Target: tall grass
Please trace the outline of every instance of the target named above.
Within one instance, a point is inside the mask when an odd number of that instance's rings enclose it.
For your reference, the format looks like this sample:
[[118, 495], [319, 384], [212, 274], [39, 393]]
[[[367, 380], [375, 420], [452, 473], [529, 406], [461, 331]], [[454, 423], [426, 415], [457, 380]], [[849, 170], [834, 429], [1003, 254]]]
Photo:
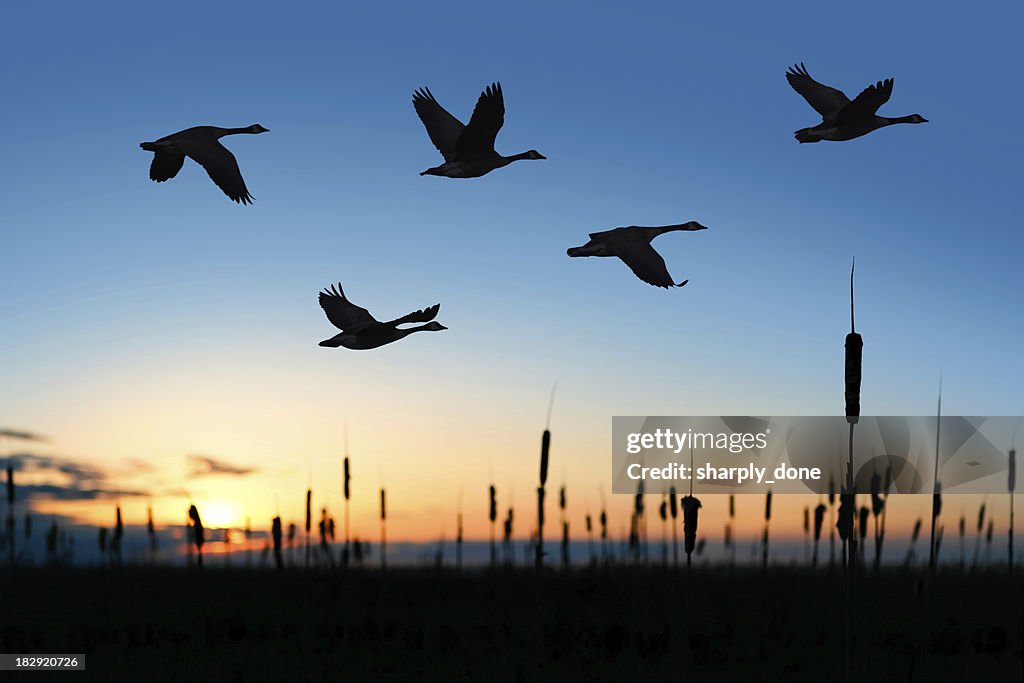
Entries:
[[566, 519], [566, 507], [567, 503], [566, 488], [563, 484], [559, 490], [559, 498], [560, 524], [562, 528], [561, 560], [564, 568], [568, 568], [569, 564], [568, 523]]
[[915, 547], [921, 531], [922, 525], [922, 519], [918, 518], [915, 522], [912, 532], [910, 541], [904, 563], [905, 568], [910, 567], [912, 562], [915, 558]]
[[304, 527], [305, 533], [305, 568], [308, 569], [310, 562], [310, 544], [311, 522], [311, 497], [312, 493], [311, 489], [307, 489], [305, 503], [305, 523]]

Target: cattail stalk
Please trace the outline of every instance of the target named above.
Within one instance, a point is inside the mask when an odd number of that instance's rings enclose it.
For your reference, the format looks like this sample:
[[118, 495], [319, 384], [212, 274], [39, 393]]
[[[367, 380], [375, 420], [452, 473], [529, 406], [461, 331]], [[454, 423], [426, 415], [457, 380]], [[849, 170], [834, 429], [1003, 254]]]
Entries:
[[691, 494], [682, 498], [682, 503], [684, 522], [684, 548], [687, 559], [687, 572], [690, 573], [692, 565], [691, 562], [691, 556], [696, 546], [696, 537], [698, 529], [698, 518], [701, 505], [700, 501], [696, 498]]
[[803, 513], [804, 550], [804, 563], [805, 565], [809, 564], [810, 558], [810, 508], [805, 506]]
[[972, 563], [972, 568], [976, 568], [978, 564], [980, 551], [981, 540], [983, 533], [985, 518], [986, 504], [984, 500], [983, 500], [979, 508], [979, 512], [976, 527], [976, 541], [974, 555]]
[[941, 511], [941, 485], [939, 479], [939, 468], [941, 421], [941, 400], [942, 380], [940, 376], [936, 431], [936, 447], [934, 469], [933, 503], [931, 521], [929, 567], [929, 577], [933, 585], [937, 561], [936, 540], [936, 523]]
[[275, 516], [272, 521], [272, 533], [274, 557], [276, 566], [279, 571], [284, 568], [282, 553], [282, 522], [280, 516]]
[[343, 492], [345, 503], [345, 541], [342, 556], [342, 564], [346, 567], [348, 566], [350, 551], [350, 490], [351, 486], [350, 461], [347, 449], [347, 435], [346, 433], [345, 454], [343, 460]]
[[1008, 486], [1010, 502], [1008, 540], [1008, 571], [1012, 578], [1014, 571], [1014, 556], [1013, 552], [1014, 532], [1014, 496], [1016, 477], [1016, 461], [1015, 463], [1016, 450], [1012, 447], [1008, 454]]
[[550, 396], [545, 430], [542, 435], [539, 486], [537, 490], [538, 501], [537, 518], [537, 543], [535, 549], [535, 566], [538, 570], [542, 567], [544, 554], [543, 547], [543, 536], [545, 487], [548, 475], [550, 443], [551, 437], [549, 426], [555, 391], [557, 387], [557, 382], [553, 387]]
[[677, 496], [675, 487], [671, 486], [669, 492], [669, 507], [671, 520], [673, 552], [673, 566], [678, 566], [678, 547], [676, 521], [678, 510]]
[[919, 517], [915, 522], [912, 532], [911, 538], [906, 557], [904, 563], [904, 567], [909, 567], [915, 555], [915, 546], [922, 527], [922, 521]]
[[769, 553], [769, 530], [771, 515], [771, 504], [772, 494], [770, 488], [766, 494], [765, 505], [765, 520], [762, 541], [762, 566], [763, 570], [767, 569]]
[[310, 562], [310, 546], [309, 539], [311, 531], [311, 489], [307, 489], [305, 508], [305, 568], [308, 569]]
[[380, 511], [381, 533], [381, 568], [386, 570], [386, 495], [384, 487], [380, 488]]
[[819, 503], [815, 509], [814, 514], [814, 540], [812, 560], [812, 568], [817, 567], [819, 542], [824, 520], [824, 515], [826, 511], [826, 507], [823, 503]]
[[492, 567], [496, 565], [497, 560], [495, 540], [495, 525], [497, 518], [496, 487], [492, 484], [489, 487], [489, 510], [490, 532], [490, 561]]

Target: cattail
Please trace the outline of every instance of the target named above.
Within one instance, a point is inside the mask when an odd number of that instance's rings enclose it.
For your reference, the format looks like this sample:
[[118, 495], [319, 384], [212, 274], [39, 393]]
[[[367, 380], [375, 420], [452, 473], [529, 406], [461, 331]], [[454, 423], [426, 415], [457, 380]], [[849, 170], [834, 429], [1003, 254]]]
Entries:
[[1014, 542], [1014, 496], [1016, 477], [1016, 465], [1015, 460], [1016, 452], [1014, 448], [1010, 448], [1008, 455], [1008, 487], [1010, 498], [1009, 529], [1008, 530], [1008, 569], [1011, 576], [1013, 575], [1014, 567], [1013, 542]]
[[8, 542], [9, 556], [9, 561], [12, 566], [14, 562], [15, 548], [14, 505], [15, 501], [15, 486], [14, 481], [13, 466], [9, 457], [6, 467], [6, 487], [7, 509], [8, 513], [6, 521], [6, 534]]
[[121, 561], [121, 543], [124, 530], [120, 505], [116, 506], [116, 519], [112, 542], [112, 553], [115, 557], [119, 565]]
[[915, 522], [912, 532], [911, 538], [904, 564], [905, 567], [909, 566], [914, 556], [914, 549], [922, 527], [922, 519], [918, 518]]
[[307, 489], [305, 509], [305, 565], [308, 570], [310, 559], [310, 549], [309, 538], [311, 530], [311, 489]]
[[670, 525], [672, 529], [673, 559], [673, 566], [678, 565], [678, 551], [677, 532], [675, 520], [677, 519], [677, 507], [678, 507], [676, 490], [673, 485], [669, 491], [669, 510], [672, 521]]
[[588, 512], [585, 516], [585, 527], [588, 537], [588, 548], [591, 564], [593, 564], [596, 560], [594, 549], [592, 527], [592, 520], [591, 516]]
[[828, 494], [827, 498], [830, 518], [829, 523], [829, 527], [830, 535], [829, 539], [830, 543], [830, 560], [829, 565], [831, 570], [834, 564], [835, 554], [835, 534], [836, 530], [835, 515], [835, 506], [836, 491], [834, 475], [830, 473]]
[[684, 549], [687, 556], [687, 570], [689, 571], [691, 567], [691, 555], [695, 548], [697, 531], [698, 531], [698, 517], [701, 504], [699, 500], [691, 495], [682, 498], [681, 502], [683, 510], [684, 542]]
[[548, 473], [550, 442], [551, 438], [549, 429], [545, 429], [542, 435], [542, 440], [540, 466], [540, 485], [537, 490], [538, 502], [538, 515], [537, 542], [535, 550], [535, 567], [539, 569], [542, 565], [544, 552], [543, 547], [544, 505], [545, 489]]
[[155, 553], [157, 546], [157, 539], [153, 517], [152, 506], [147, 506], [147, 533], [149, 537], [151, 552]]
[[814, 514], [814, 542], [812, 560], [812, 567], [817, 567], [818, 548], [826, 510], [826, 506], [820, 502], [815, 509]]
[[280, 516], [275, 516], [272, 521], [272, 529], [273, 549], [276, 566], [278, 570], [283, 570], [283, 560], [281, 547], [282, 543], [282, 524]]
[[490, 558], [492, 567], [496, 563], [495, 528], [497, 516], [496, 489], [492, 483], [489, 487], [489, 510], [490, 532]]
[[13, 467], [9, 459], [6, 468], [6, 493], [8, 509], [9, 511], [13, 509], [15, 498], [15, 489]]
[[988, 524], [985, 537], [986, 543], [986, 562], [991, 562], [991, 546], [993, 537], [994, 525], [994, 521], [990, 517]]
[[762, 539], [762, 559], [763, 569], [767, 568], [769, 552], [769, 528], [771, 516], [771, 502], [772, 494], [770, 489], [766, 494], [765, 511], [765, 521]]
[[866, 506], [862, 506], [859, 511], [859, 533], [860, 541], [861, 559], [863, 562], [863, 557], [865, 545], [869, 515], [870, 515], [870, 509]]
[[188, 514], [193, 523], [193, 538], [198, 555], [198, 565], [201, 569], [203, 565], [202, 560], [202, 546], [204, 542], [204, 529], [196, 506], [192, 504], [189, 509]]
[[570, 561], [569, 554], [569, 525], [568, 521], [562, 521], [562, 540], [561, 551], [563, 568], [568, 569]]
[[462, 566], [462, 556], [463, 534], [463, 517], [460, 511], [457, 515], [456, 555], [456, 560], [457, 568], [461, 570]]
[[854, 310], [854, 278], [855, 260], [851, 269], [850, 282], [851, 331], [845, 338], [845, 389], [846, 417], [851, 424], [857, 423], [860, 414], [860, 396], [861, 390], [863, 338], [855, 331]]
[[982, 534], [984, 528], [986, 505], [984, 499], [980, 506], [976, 527], [976, 542], [973, 560], [972, 563], [972, 567], [977, 567], [980, 551], [980, 546]]
[[805, 506], [803, 513], [804, 550], [804, 560], [805, 564], [809, 562], [810, 529], [810, 508]]
[[602, 557], [606, 563], [608, 559], [607, 548], [607, 515], [606, 510], [602, 509], [599, 518], [600, 528], [601, 526], [600, 534], [602, 549]]
[[503, 545], [506, 562], [514, 561], [512, 555], [511, 540], [513, 528], [513, 508], [510, 507], [504, 522], [504, 526]]
[[961, 515], [958, 526], [960, 547], [960, 559], [961, 571], [963, 571], [965, 567], [965, 547], [966, 519], [964, 515]]

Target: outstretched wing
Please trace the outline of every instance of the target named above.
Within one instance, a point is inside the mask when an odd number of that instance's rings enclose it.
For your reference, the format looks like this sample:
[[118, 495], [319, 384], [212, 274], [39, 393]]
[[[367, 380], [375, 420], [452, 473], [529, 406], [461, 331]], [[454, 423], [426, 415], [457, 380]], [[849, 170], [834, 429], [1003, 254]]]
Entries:
[[834, 114], [851, 102], [846, 95], [839, 90], [820, 83], [812, 78], [802, 63], [797, 66], [791, 67], [787, 70], [786, 77], [793, 89], [798, 93], [824, 118]]
[[[616, 245], [616, 254], [633, 272], [638, 278], [647, 283], [655, 286], [667, 288], [677, 286], [673, 281], [667, 269], [664, 259], [646, 242], [633, 242], [628, 244]], [[682, 286], [686, 281], [678, 285]]]
[[433, 320], [437, 315], [439, 311], [440, 304], [436, 304], [432, 306], [413, 312], [384, 324], [390, 326], [395, 326], [408, 323], [414, 323], [418, 322], [423, 323]]
[[494, 83], [485, 89], [479, 98], [471, 118], [459, 139], [456, 149], [456, 156], [462, 158], [470, 158], [482, 156], [488, 156], [494, 153], [494, 146], [496, 137], [503, 124], [505, 110], [502, 91], [499, 83]]
[[248, 204], [252, 202], [252, 197], [247, 189], [236, 159], [232, 153], [217, 141], [189, 142], [180, 141], [175, 144], [191, 158], [202, 166], [216, 185], [231, 199], [237, 203]]
[[150, 169], [150, 179], [157, 182], [163, 182], [176, 176], [182, 167], [185, 159], [185, 155], [177, 152], [159, 151], [155, 153]]
[[894, 79], [890, 78], [867, 87], [848, 105], [837, 114], [837, 123], [867, 119], [874, 116], [879, 108], [890, 99], [893, 89]]
[[377, 320], [365, 309], [354, 304], [347, 299], [339, 282], [338, 284], [319, 292], [319, 303], [331, 323], [344, 332], [354, 332], [371, 325], [379, 324]]
[[428, 88], [423, 88], [414, 92], [413, 101], [414, 107], [419, 117], [426, 129], [431, 140], [446, 161], [451, 161], [455, 156], [456, 146], [465, 126], [438, 103]]

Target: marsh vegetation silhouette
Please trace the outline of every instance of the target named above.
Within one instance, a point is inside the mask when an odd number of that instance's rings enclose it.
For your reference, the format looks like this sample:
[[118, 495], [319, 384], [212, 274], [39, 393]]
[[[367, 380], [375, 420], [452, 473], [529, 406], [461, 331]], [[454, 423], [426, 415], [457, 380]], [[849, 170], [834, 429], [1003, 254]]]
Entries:
[[422, 88], [414, 91], [413, 104], [434, 145], [444, 158], [445, 164], [422, 171], [419, 175], [432, 175], [453, 178], [470, 178], [479, 177], [518, 160], [539, 160], [547, 158], [533, 150], [506, 157], [496, 153], [494, 146], [496, 137], [504, 122], [505, 107], [500, 83], [493, 83], [485, 89], [479, 98], [469, 122], [465, 126], [438, 103], [428, 88]]
[[665, 288], [682, 287], [687, 284], [688, 279], [676, 284], [669, 273], [663, 257], [651, 246], [652, 240], [662, 234], [675, 231], [695, 231], [708, 229], [694, 220], [683, 224], [654, 227], [633, 226], [621, 227], [606, 231], [589, 233], [590, 240], [582, 246], [569, 248], [566, 253], [571, 257], [616, 257], [626, 264], [640, 280], [652, 285]]
[[841, 91], [814, 80], [809, 74], [804, 65], [800, 63], [788, 69], [786, 75], [788, 82], [822, 117], [822, 122], [816, 126], [800, 129], [793, 134], [800, 143], [814, 143], [822, 140], [835, 141], [845, 141], [860, 137], [880, 128], [895, 124], [906, 123], [911, 124], [928, 123], [927, 119], [918, 114], [891, 118], [877, 115], [877, 110], [890, 99], [893, 88], [893, 78], [887, 79], [868, 86], [852, 101]]
[[[355, 350], [366, 350], [376, 348], [399, 340], [415, 332], [424, 331], [440, 331], [448, 328], [433, 320], [439, 311], [440, 303], [387, 322], [379, 322], [366, 309], [352, 303], [345, 295], [340, 283], [320, 292], [319, 302], [331, 323], [343, 331], [339, 334], [320, 342], [318, 346], [335, 348], [339, 346]], [[398, 326], [411, 323], [427, 323], [419, 326], [403, 328]]]
[[143, 150], [155, 153], [150, 168], [150, 179], [158, 183], [174, 178], [181, 169], [187, 156], [204, 168], [213, 182], [232, 200], [241, 204], [250, 204], [253, 199], [246, 186], [235, 156], [218, 141], [224, 136], [238, 134], [258, 134], [270, 131], [259, 124], [239, 128], [225, 128], [213, 126], [199, 126], [186, 129], [151, 142], [143, 142], [139, 144]]

